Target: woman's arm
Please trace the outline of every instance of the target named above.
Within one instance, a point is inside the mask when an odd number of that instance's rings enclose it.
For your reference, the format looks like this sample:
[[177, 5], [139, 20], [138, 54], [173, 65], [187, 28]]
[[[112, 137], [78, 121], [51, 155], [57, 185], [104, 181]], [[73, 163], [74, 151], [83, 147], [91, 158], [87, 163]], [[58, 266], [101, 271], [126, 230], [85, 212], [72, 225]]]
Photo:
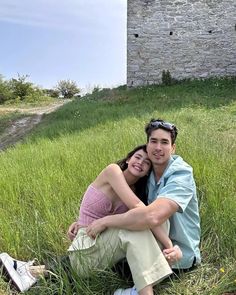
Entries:
[[141, 200], [140, 202], [140, 200], [131, 189], [127, 183], [125, 178], [123, 172], [117, 164], [111, 164], [105, 168], [103, 172], [103, 174], [106, 180], [110, 185], [121, 201], [130, 209], [134, 208], [141, 205], [145, 206]]
[[[102, 183], [106, 182], [110, 185], [122, 202], [130, 209], [141, 206], [145, 206], [130, 188], [128, 184], [127, 183], [122, 171], [118, 165], [116, 164], [110, 164], [104, 169], [98, 177], [97, 179], [102, 179]], [[72, 241], [75, 237], [78, 231], [79, 227], [79, 225], [77, 221], [72, 223], [69, 227], [67, 234], [70, 240]], [[95, 182], [96, 184], [96, 179]]]

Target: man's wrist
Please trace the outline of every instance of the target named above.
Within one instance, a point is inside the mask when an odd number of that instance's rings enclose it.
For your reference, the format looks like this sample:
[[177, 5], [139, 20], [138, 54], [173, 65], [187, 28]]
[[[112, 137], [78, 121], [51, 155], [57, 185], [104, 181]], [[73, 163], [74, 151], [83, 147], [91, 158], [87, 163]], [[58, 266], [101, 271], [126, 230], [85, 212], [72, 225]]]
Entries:
[[114, 227], [113, 217], [114, 219], [115, 215], [114, 215], [110, 215], [103, 217], [102, 221], [102, 225], [106, 228]]

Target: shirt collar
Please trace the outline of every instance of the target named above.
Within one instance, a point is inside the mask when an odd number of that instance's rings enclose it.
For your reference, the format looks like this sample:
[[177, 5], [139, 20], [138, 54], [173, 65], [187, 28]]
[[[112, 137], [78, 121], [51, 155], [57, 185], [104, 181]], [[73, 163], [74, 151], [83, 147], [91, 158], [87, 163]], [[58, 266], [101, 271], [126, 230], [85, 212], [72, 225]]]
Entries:
[[153, 186], [158, 185], [159, 185], [165, 176], [166, 173], [169, 167], [170, 167], [174, 160], [174, 157], [171, 156], [167, 165], [164, 171], [164, 172], [158, 182], [156, 181], [154, 172], [153, 169], [150, 175], [150, 182]]

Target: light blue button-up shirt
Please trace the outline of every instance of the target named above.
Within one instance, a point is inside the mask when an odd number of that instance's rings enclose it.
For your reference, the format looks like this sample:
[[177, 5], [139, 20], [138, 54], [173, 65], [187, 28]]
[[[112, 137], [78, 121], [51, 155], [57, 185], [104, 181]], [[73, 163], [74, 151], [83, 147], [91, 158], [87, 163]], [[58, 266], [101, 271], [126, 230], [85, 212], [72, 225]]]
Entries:
[[177, 264], [172, 266], [174, 268], [178, 268], [182, 269], [191, 267], [195, 256], [197, 265], [201, 261], [199, 248], [200, 238], [200, 221], [195, 181], [194, 182], [192, 167], [187, 164], [181, 157], [174, 155], [169, 161], [168, 165], [158, 183], [155, 179], [154, 171], [151, 173], [148, 182], [148, 203], [151, 203], [160, 197], [169, 199], [175, 201], [179, 206], [179, 210], [170, 217], [170, 233], [169, 235], [174, 245], [178, 245], [181, 249], [183, 253], [183, 257]]

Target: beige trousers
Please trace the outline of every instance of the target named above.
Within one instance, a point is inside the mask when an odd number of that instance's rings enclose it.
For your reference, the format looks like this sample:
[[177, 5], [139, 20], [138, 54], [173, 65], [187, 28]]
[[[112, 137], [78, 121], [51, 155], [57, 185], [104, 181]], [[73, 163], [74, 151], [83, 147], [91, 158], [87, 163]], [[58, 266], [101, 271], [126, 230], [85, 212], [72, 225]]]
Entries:
[[72, 244], [68, 250], [71, 264], [80, 276], [89, 276], [89, 271], [97, 269], [104, 269], [110, 266], [112, 266], [120, 260], [126, 257], [131, 270], [132, 275], [135, 286], [138, 292], [139, 291], [148, 285], [157, 283], [172, 273], [172, 271], [163, 254], [155, 238], [150, 230], [138, 231], [132, 231], [120, 229], [108, 229], [99, 235], [95, 240], [90, 238], [86, 235], [86, 231], [82, 228], [78, 233]]

